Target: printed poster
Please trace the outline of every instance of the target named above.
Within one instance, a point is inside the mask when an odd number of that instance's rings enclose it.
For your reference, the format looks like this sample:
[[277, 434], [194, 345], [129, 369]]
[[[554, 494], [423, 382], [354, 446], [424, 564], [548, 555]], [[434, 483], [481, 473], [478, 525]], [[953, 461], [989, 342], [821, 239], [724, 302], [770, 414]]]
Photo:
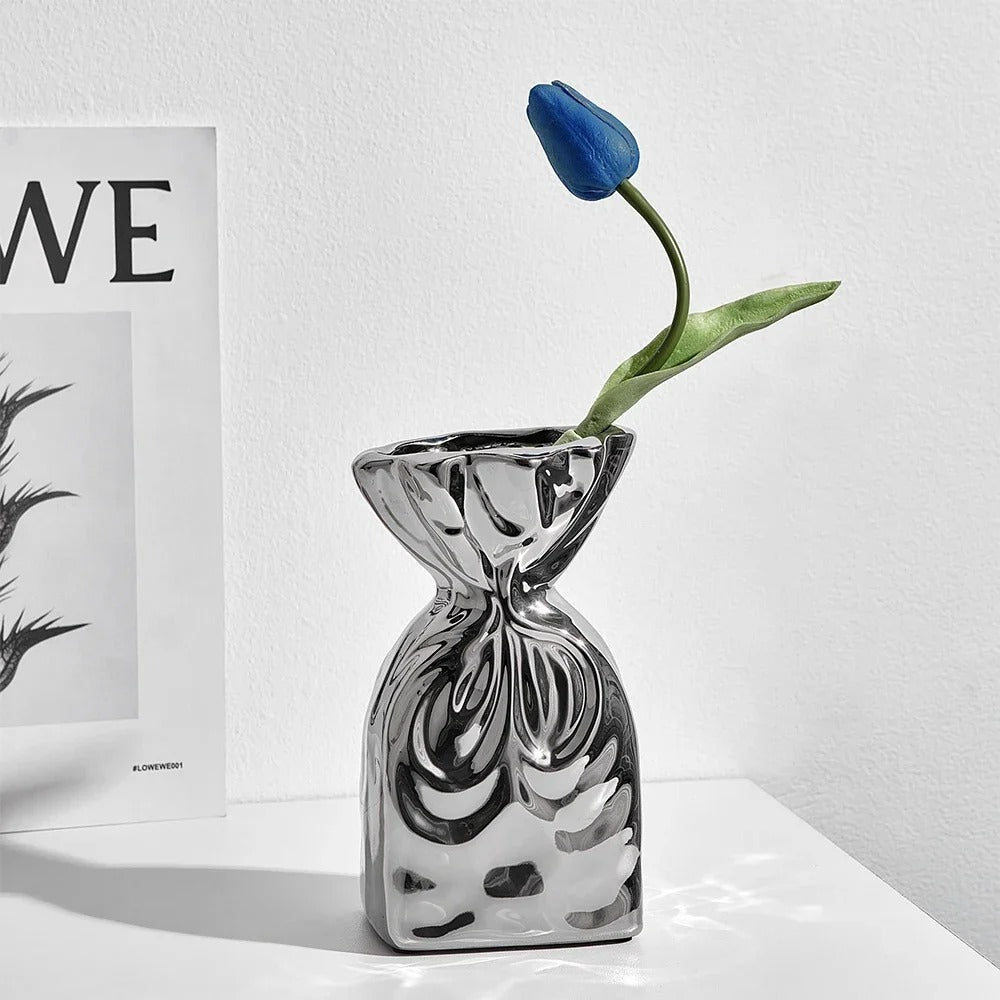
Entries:
[[223, 814], [224, 810], [224, 643], [215, 133], [209, 128], [0, 128], [0, 832]]

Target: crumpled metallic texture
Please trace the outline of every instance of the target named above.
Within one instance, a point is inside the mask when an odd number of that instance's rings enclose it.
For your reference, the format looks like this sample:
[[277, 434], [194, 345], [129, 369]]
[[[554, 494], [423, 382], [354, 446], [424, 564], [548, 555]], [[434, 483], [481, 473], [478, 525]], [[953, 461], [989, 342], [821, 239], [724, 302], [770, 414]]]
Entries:
[[541, 945], [631, 937], [641, 926], [638, 765], [632, 717], [611, 654], [592, 628], [552, 587], [590, 533], [633, 448], [633, 433], [615, 428], [605, 436], [554, 446], [562, 429], [469, 433], [404, 443], [365, 452], [353, 464], [358, 485], [384, 524], [430, 572], [438, 587], [434, 599], [411, 623], [384, 663], [365, 723], [362, 801], [365, 836], [363, 895], [367, 916], [380, 935], [398, 949]]

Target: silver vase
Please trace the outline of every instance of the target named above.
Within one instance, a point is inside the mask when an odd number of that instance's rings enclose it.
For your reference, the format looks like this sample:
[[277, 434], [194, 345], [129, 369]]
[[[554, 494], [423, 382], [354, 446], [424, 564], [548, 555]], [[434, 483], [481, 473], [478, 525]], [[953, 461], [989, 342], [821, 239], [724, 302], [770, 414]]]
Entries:
[[430, 572], [438, 588], [433, 599], [413, 620], [384, 662], [365, 721], [361, 788], [364, 834], [362, 893], [366, 916], [379, 935], [397, 950], [432, 950], [553, 945], [627, 939], [641, 930], [640, 812], [636, 737], [631, 713], [611, 653], [590, 625], [552, 587], [594, 526], [632, 451], [634, 434], [615, 428], [604, 436], [556, 446], [562, 428], [452, 434], [365, 451], [352, 465], [359, 487], [383, 523]]

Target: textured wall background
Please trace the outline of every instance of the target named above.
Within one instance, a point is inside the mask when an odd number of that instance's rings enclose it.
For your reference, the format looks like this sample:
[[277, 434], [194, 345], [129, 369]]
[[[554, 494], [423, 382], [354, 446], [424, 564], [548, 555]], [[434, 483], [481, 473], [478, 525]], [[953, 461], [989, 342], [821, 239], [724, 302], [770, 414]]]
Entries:
[[669, 277], [651, 236], [619, 199], [584, 205], [558, 186], [523, 116], [528, 87], [558, 75], [617, 113], [637, 134], [644, 161], [636, 180], [670, 222], [687, 253], [697, 309], [773, 284], [839, 276], [845, 285], [829, 303], [739, 343], [647, 400], [627, 421], [640, 432], [640, 450], [604, 518], [563, 587], [615, 649], [638, 714], [646, 778], [747, 774], [994, 960], [1000, 960], [1000, 725], [997, 394], [998, 8], [986, 1], [889, 5], [848, 2], [459, 4], [272, 2], [6, 2], [0, 9], [0, 117], [6, 124], [217, 124], [220, 128], [228, 607], [229, 785], [237, 800], [349, 793], [356, 787], [360, 723], [380, 657], [428, 595], [428, 581], [369, 512], [350, 480], [349, 459], [364, 446], [449, 429], [574, 421], [610, 368], [670, 318]]

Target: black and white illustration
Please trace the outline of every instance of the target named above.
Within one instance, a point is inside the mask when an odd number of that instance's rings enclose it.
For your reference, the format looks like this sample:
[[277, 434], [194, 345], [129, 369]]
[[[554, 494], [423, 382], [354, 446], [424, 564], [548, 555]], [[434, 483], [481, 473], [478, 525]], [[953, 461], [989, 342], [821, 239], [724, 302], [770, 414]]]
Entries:
[[137, 670], [134, 481], [130, 320], [128, 313], [0, 315], [0, 639], [0, 727], [134, 718], [137, 714]]

